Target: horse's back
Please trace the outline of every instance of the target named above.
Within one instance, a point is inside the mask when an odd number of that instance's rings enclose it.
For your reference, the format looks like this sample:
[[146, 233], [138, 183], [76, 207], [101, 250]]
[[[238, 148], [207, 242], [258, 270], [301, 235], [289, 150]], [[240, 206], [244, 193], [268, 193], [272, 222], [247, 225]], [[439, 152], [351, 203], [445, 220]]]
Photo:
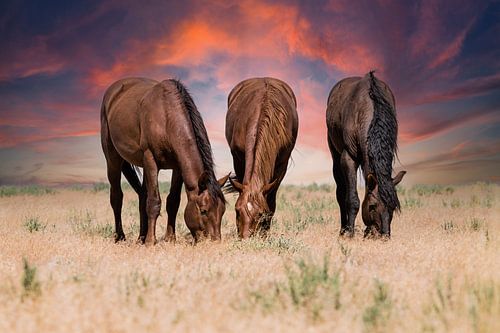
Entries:
[[[363, 150], [367, 139], [369, 126], [373, 118], [374, 107], [373, 102], [370, 96], [371, 82], [370, 75], [368, 74], [363, 77], [352, 77], [346, 78], [338, 82], [332, 89], [328, 97], [326, 118], [328, 130], [328, 139], [330, 147], [336, 149], [339, 153], [347, 149], [353, 157], [358, 155], [359, 149]], [[376, 79], [376, 83], [381, 89], [387, 101], [394, 106], [395, 102], [393, 94], [387, 84], [381, 80]]]
[[101, 141], [111, 142], [115, 150], [119, 153], [122, 158], [135, 165], [142, 166], [141, 131], [141, 114], [144, 110], [141, 107], [141, 101], [159, 82], [150, 79], [142, 78], [126, 78], [114, 82], [106, 91], [104, 95], [101, 111]]
[[113, 107], [120, 100], [125, 98], [128, 102], [133, 103], [133, 101], [141, 98], [146, 93], [148, 89], [151, 89], [155, 85], [159, 83], [154, 80], [146, 78], [125, 78], [117, 81], [110, 85], [104, 94], [103, 103], [104, 108], [103, 108], [107, 115], [109, 115], [109, 113]]
[[292, 105], [296, 107], [296, 99], [294, 94], [292, 90], [289, 85], [285, 82], [280, 79], [269, 77], [250, 78], [240, 82], [232, 89], [228, 97], [228, 106], [230, 109], [233, 102], [243, 97], [250, 97], [254, 99], [258, 99], [265, 91], [267, 86], [271, 86], [279, 90], [281, 94], [287, 98]]
[[346, 149], [353, 157], [358, 154], [359, 143], [363, 141], [368, 128], [366, 125], [371, 121], [373, 109], [369, 95], [369, 82], [362, 77], [349, 77], [338, 82], [332, 89], [328, 97], [326, 118], [328, 130], [328, 138], [330, 149], [335, 148], [339, 153]]
[[[286, 124], [290, 131], [292, 136], [296, 136], [298, 124], [298, 117], [296, 109], [296, 100], [292, 90], [284, 81], [275, 78], [267, 77], [261, 78], [253, 78], [247, 79], [237, 84], [231, 91], [228, 97], [228, 111], [226, 117], [226, 137], [229, 143], [234, 142], [233, 137], [239, 141], [244, 140], [248, 132], [256, 132], [258, 126], [264, 99], [265, 96], [279, 106], [286, 114]], [[242, 141], [239, 146], [243, 145]]]

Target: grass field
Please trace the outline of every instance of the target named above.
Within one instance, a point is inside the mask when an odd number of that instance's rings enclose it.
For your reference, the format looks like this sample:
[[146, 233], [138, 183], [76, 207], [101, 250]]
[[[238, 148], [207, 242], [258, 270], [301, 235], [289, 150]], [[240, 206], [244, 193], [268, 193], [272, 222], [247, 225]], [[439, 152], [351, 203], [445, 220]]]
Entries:
[[[27, 188], [0, 187], [0, 332], [240, 332], [244, 331], [329, 332], [404, 332], [434, 331], [473, 332], [500, 332], [500, 187], [492, 184], [478, 184], [466, 186], [419, 186], [399, 189], [403, 212], [393, 220], [391, 241], [362, 240], [362, 220], [358, 215], [356, 236], [353, 240], [340, 239], [338, 212], [333, 186], [281, 187], [277, 213], [269, 239], [237, 240], [234, 219], [234, 196], [228, 196], [229, 204], [223, 221], [222, 244], [206, 242], [193, 246], [182, 218], [182, 207], [179, 214], [176, 244], [162, 243], [150, 248], [134, 244], [138, 234], [138, 199], [131, 190], [126, 189], [123, 216], [127, 242], [113, 244], [113, 220], [106, 186], [97, 183], [93, 188], [46, 189], [35, 186]], [[163, 236], [166, 219], [164, 209], [158, 221], [157, 237]]]

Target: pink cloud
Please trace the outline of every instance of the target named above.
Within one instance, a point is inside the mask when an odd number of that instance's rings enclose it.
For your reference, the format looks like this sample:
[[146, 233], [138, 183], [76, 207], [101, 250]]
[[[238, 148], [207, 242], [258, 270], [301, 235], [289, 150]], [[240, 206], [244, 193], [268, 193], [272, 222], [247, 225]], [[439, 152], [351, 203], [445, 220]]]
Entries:
[[440, 114], [432, 111], [424, 112], [419, 112], [418, 117], [408, 114], [403, 114], [399, 116], [400, 129], [399, 134], [399, 138], [403, 144], [415, 143], [416, 142], [426, 140], [449, 131], [456, 128], [500, 121], [500, 118], [495, 109], [481, 109], [466, 113], [467, 114], [456, 115], [452, 117], [440, 117]]

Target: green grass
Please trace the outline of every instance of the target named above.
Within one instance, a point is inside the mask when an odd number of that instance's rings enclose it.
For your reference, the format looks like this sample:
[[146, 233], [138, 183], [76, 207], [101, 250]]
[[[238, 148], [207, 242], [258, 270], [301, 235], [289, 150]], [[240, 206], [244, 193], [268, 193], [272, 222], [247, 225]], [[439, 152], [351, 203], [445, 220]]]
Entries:
[[312, 321], [316, 321], [323, 320], [322, 313], [323, 309], [329, 308], [337, 311], [342, 308], [341, 293], [341, 285], [340, 270], [332, 269], [326, 256], [321, 264], [308, 260], [301, 259], [297, 260], [293, 266], [286, 266], [286, 279], [275, 283], [264, 290], [253, 291], [249, 293], [250, 303], [259, 307], [267, 314], [278, 308], [286, 308], [289, 304], [298, 312], [305, 312]]
[[294, 306], [298, 307], [310, 305], [316, 299], [321, 289], [333, 289], [335, 308], [338, 309], [341, 307], [340, 298], [340, 276], [338, 271], [331, 272], [329, 268], [329, 262], [326, 256], [322, 264], [318, 264], [301, 259], [296, 262], [296, 268], [287, 268], [287, 281], [285, 288]]
[[277, 236], [272, 235], [263, 238], [261, 237], [253, 237], [249, 239], [243, 240], [234, 240], [231, 244], [231, 249], [238, 250], [249, 250], [258, 251], [266, 249], [270, 250], [275, 251], [279, 254], [284, 253], [293, 253], [301, 250], [305, 247], [303, 244], [295, 240], [286, 237], [282, 235]]
[[420, 198], [410, 197], [405, 197], [402, 203], [403, 208], [413, 209], [422, 207], [423, 205], [423, 204]]
[[459, 199], [453, 199], [450, 204], [450, 207], [454, 209], [460, 208], [462, 205], [462, 201]]
[[453, 221], [446, 221], [442, 223], [441, 227], [447, 232], [452, 232], [457, 229], [457, 227], [454, 223]]
[[388, 322], [391, 315], [392, 307], [392, 302], [390, 298], [389, 293], [388, 286], [380, 281], [376, 280], [374, 289], [372, 302], [369, 306], [365, 308], [362, 318], [366, 331], [370, 332], [377, 331], [384, 331], [384, 325]]
[[[110, 187], [109, 183], [105, 182], [99, 182], [92, 184], [92, 187], [91, 191], [95, 193], [104, 192], [109, 192]], [[166, 181], [168, 182], [160, 182], [158, 183], [159, 189], [161, 193], [168, 193], [170, 188], [170, 182]], [[127, 182], [121, 182], [121, 187], [123, 191], [128, 191], [133, 190], [129, 183]]]
[[481, 230], [485, 228], [486, 227], [486, 223], [484, 219], [473, 217], [466, 222], [466, 225], [468, 230], [476, 232]]
[[435, 194], [447, 194], [445, 195], [453, 194], [455, 190], [454, 188], [450, 186], [436, 185], [431, 185], [417, 184], [412, 187], [408, 192], [415, 193], [419, 195], [420, 196], [429, 196]]
[[328, 193], [332, 192], [335, 188], [335, 186], [328, 184], [318, 184], [314, 182], [313, 183], [308, 185], [304, 187], [304, 189], [310, 192], [324, 192]]
[[27, 217], [26, 219], [25, 217], [24, 227], [31, 233], [45, 230], [46, 226], [47, 225], [41, 222], [40, 221], [39, 217]]
[[486, 322], [485, 317], [493, 316], [496, 304], [498, 312], [499, 296], [499, 290], [498, 285], [490, 281], [488, 282], [478, 283], [467, 288], [467, 297], [469, 301], [467, 306], [468, 314], [471, 319], [474, 332], [480, 332], [485, 331]]
[[37, 275], [37, 270], [35, 266], [31, 266], [28, 262], [26, 258], [23, 258], [23, 272], [21, 284], [22, 284], [22, 298], [39, 296], [41, 293], [41, 286], [38, 280]]
[[99, 236], [105, 238], [112, 238], [114, 234], [114, 225], [110, 224], [111, 223], [101, 224], [97, 223], [95, 213], [88, 210], [83, 211], [72, 211], [69, 218], [69, 222], [76, 233], [81, 234], [88, 236]]
[[38, 185], [30, 185], [28, 186], [0, 186], [0, 197], [8, 197], [22, 195], [42, 196], [43, 195], [56, 193], [56, 190], [54, 189]]

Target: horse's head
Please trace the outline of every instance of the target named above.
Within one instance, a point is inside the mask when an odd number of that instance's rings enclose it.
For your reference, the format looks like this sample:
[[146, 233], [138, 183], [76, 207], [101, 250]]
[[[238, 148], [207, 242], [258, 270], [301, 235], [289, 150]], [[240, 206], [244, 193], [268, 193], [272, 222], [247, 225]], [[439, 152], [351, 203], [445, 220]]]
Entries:
[[211, 180], [207, 172], [203, 172], [198, 181], [198, 190], [188, 194], [188, 202], [185, 209], [184, 218], [187, 226], [196, 242], [202, 237], [210, 237], [211, 240], [221, 240], [221, 229], [220, 231], [222, 217], [225, 211], [225, 200], [221, 188], [227, 180], [229, 175], [222, 178], [217, 181]]
[[[366, 191], [362, 206], [362, 217], [366, 226], [365, 237], [371, 234], [378, 234], [389, 239], [391, 232], [391, 223], [394, 211], [397, 206], [384, 203], [380, 196], [379, 184], [374, 174], [370, 173], [367, 177], [366, 182]], [[397, 195], [395, 191], [395, 187], [402, 179], [406, 172], [401, 170], [388, 186], [392, 186], [392, 190], [397, 199]]]
[[247, 238], [255, 233], [259, 226], [259, 225], [268, 224], [270, 223], [271, 215], [270, 209], [267, 203], [266, 197], [269, 192], [279, 185], [277, 179], [269, 184], [263, 185], [259, 190], [252, 190], [249, 185], [244, 185], [235, 180], [230, 178], [230, 181], [233, 188], [239, 192], [239, 196], [235, 204], [237, 229], [240, 238]]

